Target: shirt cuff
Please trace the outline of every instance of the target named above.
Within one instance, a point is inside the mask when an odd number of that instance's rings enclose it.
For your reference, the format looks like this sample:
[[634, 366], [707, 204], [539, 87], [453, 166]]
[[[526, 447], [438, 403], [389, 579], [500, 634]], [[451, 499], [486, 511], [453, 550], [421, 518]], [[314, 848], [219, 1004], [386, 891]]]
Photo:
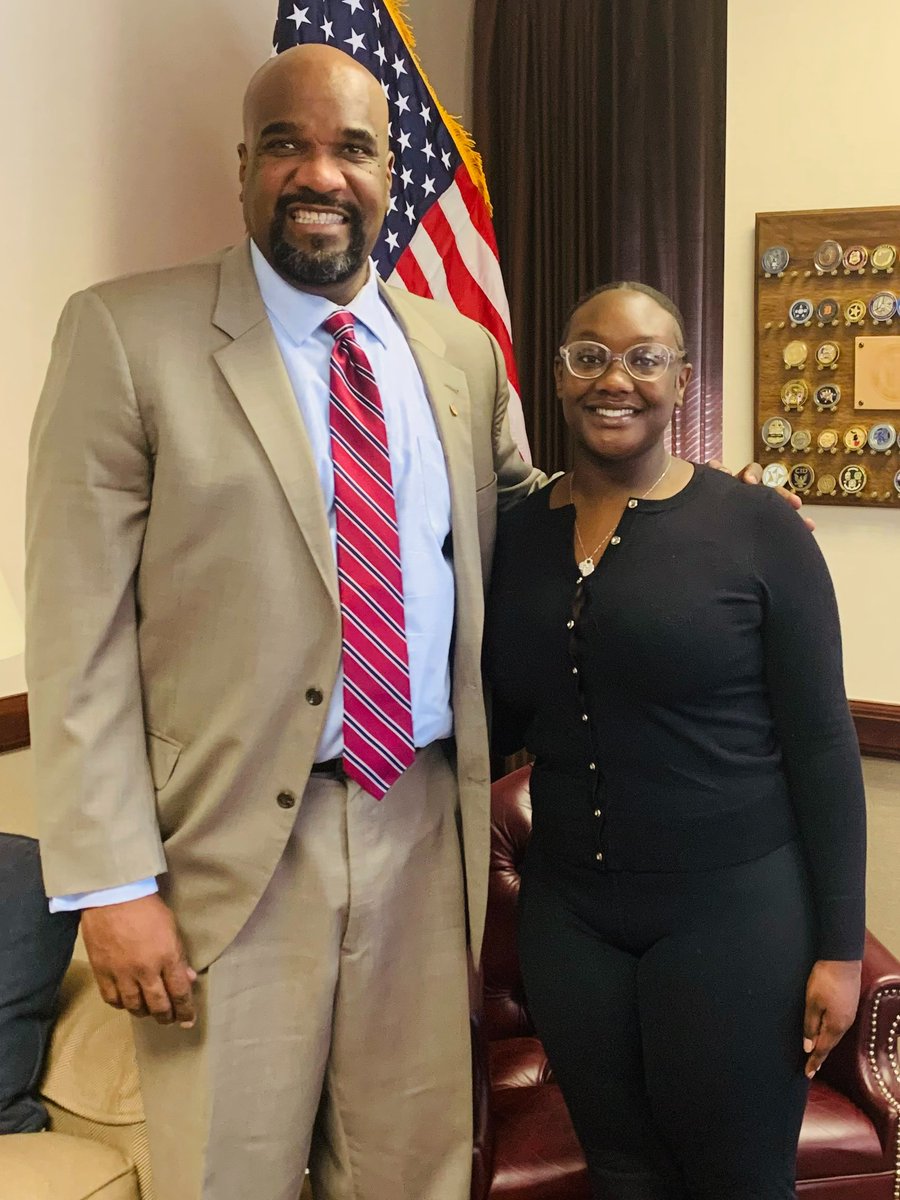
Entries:
[[159, 891], [155, 877], [150, 877], [135, 882], [87, 892], [49, 898], [49, 906], [50, 912], [76, 911], [93, 907], [101, 907], [129, 901], [151, 895]]

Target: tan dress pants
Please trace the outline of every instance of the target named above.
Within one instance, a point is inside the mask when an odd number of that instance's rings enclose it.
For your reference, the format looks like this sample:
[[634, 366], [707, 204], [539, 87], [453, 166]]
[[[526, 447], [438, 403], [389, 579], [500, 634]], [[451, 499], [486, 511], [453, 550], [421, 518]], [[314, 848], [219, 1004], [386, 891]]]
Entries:
[[198, 980], [199, 1019], [193, 1031], [136, 1021], [136, 1043], [148, 1124], [156, 1200], [298, 1200], [308, 1162], [316, 1200], [468, 1200], [471, 1165], [472, 1101], [464, 897], [454, 774], [440, 747], [427, 748], [380, 803], [354, 784], [311, 776], [285, 853], [261, 901], [236, 939]]

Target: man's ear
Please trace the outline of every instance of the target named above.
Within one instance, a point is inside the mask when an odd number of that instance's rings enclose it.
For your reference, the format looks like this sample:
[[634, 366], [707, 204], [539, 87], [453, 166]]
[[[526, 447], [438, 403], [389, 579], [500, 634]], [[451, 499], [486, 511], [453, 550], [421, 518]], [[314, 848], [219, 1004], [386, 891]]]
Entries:
[[553, 365], [554, 376], [557, 394], [561, 388], [564, 368], [564, 364], [561, 357], [558, 353], [554, 358]]
[[[248, 161], [248, 152], [245, 143], [240, 143], [237, 148], [239, 159], [239, 179], [242, 189], [244, 184]], [[243, 198], [243, 191], [241, 191], [241, 201]]]

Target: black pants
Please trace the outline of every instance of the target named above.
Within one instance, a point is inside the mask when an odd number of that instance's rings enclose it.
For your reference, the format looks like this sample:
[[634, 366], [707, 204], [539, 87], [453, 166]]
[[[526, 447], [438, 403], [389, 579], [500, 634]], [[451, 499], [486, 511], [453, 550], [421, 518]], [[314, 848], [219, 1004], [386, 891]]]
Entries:
[[760, 859], [730, 867], [690, 873], [605, 873], [548, 859], [533, 838], [524, 867], [520, 922], [520, 957], [529, 1006], [586, 1155], [597, 1200], [786, 1200], [793, 1198], [796, 1148], [807, 1092], [802, 1053], [802, 1021], [806, 981], [814, 956], [815, 921], [805, 868], [796, 842], [786, 845]]

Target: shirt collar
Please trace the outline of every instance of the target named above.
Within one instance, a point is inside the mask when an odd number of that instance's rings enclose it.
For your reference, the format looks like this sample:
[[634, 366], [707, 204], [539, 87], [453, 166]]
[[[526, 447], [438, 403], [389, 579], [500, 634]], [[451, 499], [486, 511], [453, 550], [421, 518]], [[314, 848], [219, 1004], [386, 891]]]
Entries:
[[367, 278], [357, 294], [347, 305], [339, 306], [326, 298], [297, 289], [285, 281], [268, 262], [252, 239], [250, 245], [252, 263], [263, 302], [269, 316], [296, 346], [302, 345], [321, 325], [328, 316], [339, 309], [350, 312], [382, 345], [386, 346], [391, 315], [379, 292], [377, 273], [373, 262], [369, 258]]

